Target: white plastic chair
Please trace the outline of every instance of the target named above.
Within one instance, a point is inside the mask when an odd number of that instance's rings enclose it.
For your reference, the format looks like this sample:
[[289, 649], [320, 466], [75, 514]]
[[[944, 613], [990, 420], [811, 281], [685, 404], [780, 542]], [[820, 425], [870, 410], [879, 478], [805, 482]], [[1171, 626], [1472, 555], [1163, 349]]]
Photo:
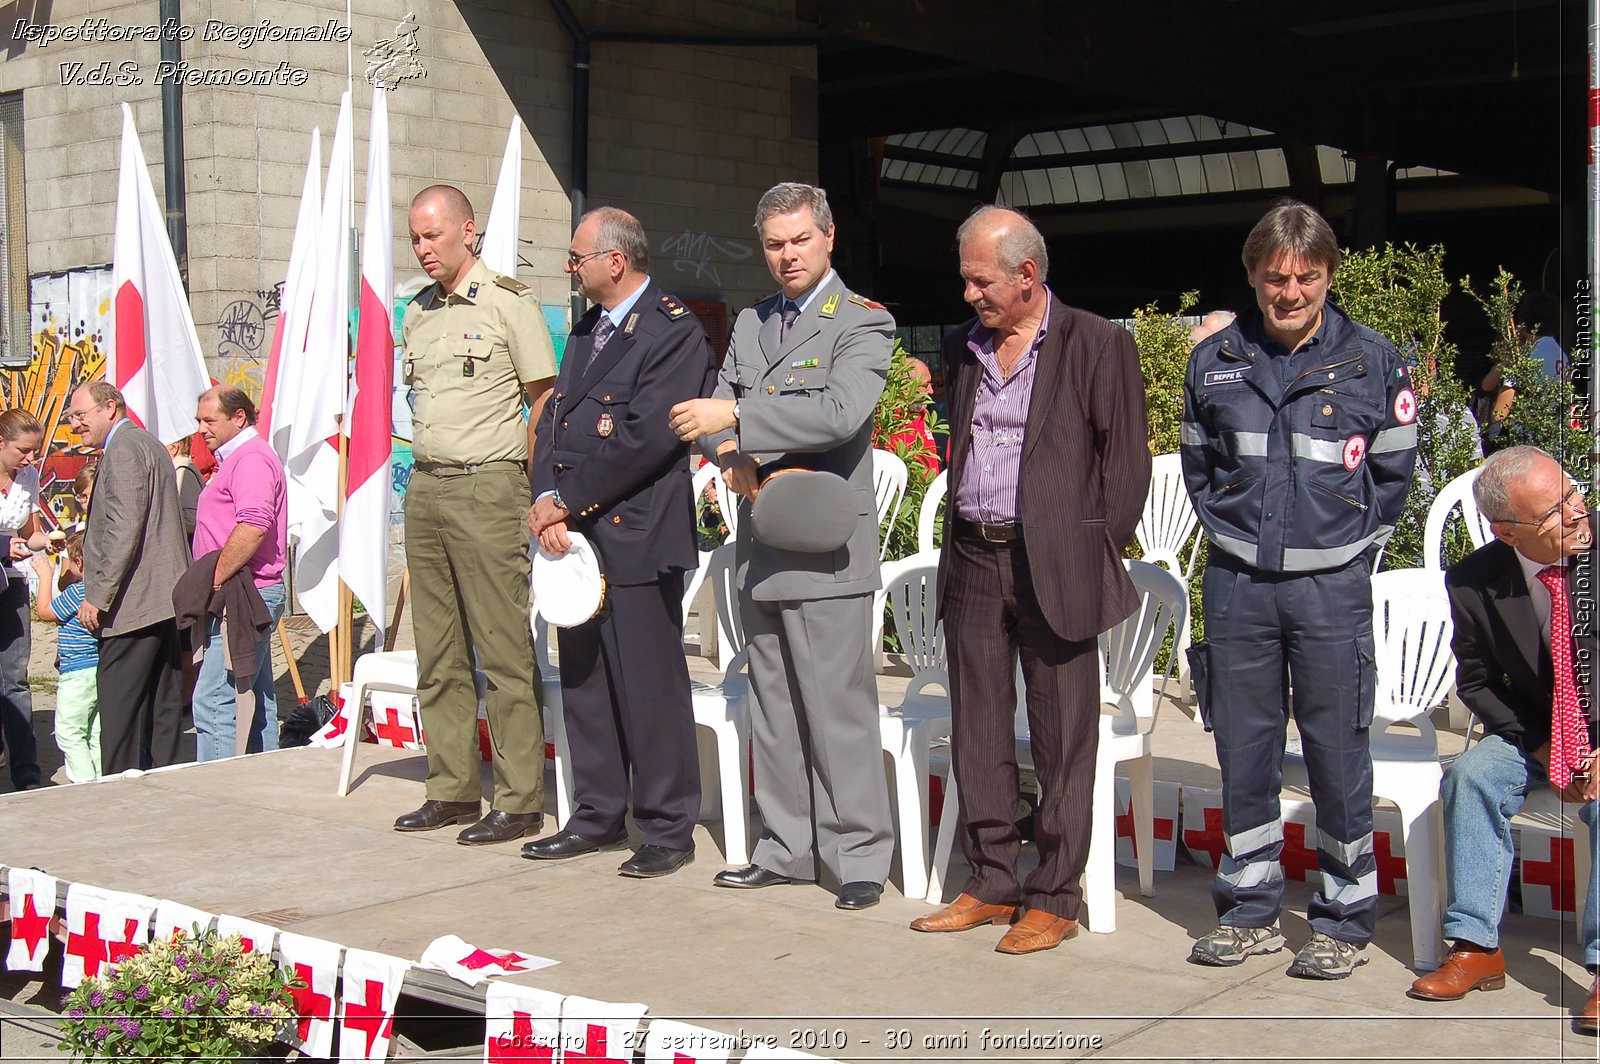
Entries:
[[728, 647], [732, 655], [721, 682], [713, 685], [691, 680], [692, 704], [696, 724], [711, 731], [715, 739], [720, 803], [727, 863], [734, 867], [749, 863], [749, 791], [747, 771], [750, 736], [749, 680], [743, 671], [748, 658], [743, 625], [739, 613], [736, 580], [735, 543], [728, 542], [713, 551], [707, 567], [707, 578], [712, 582], [718, 622], [719, 647]]
[[376, 691], [391, 692], [416, 696], [419, 679], [419, 666], [415, 651], [368, 652], [356, 660], [352, 676], [353, 695], [345, 707], [349, 718], [337, 794], [340, 798], [348, 794], [353, 775], [357, 748], [361, 745], [360, 738], [370, 711], [367, 702], [367, 696]]
[[892, 530], [907, 485], [908, 472], [903, 460], [891, 452], [875, 448], [873, 452], [874, 484], [877, 518], [880, 531], [880, 563], [886, 555], [890, 538], [885, 530], [885, 521], [889, 521], [888, 528]]
[[564, 703], [559, 671], [550, 661], [549, 644], [549, 625], [533, 606], [530, 612], [530, 623], [534, 638], [536, 661], [541, 682], [541, 699], [546, 736], [553, 747], [557, 806], [556, 827], [563, 828], [573, 813], [575, 806], [575, 787], [564, 715]]
[[[1379, 572], [1371, 577], [1375, 655], [1374, 715], [1369, 737], [1373, 766], [1373, 795], [1396, 804], [1401, 815], [1415, 969], [1423, 972], [1437, 968], [1443, 957], [1442, 923], [1445, 903], [1442, 806], [1439, 793], [1443, 774], [1431, 712], [1443, 702], [1455, 678], [1455, 661], [1451, 648], [1453, 624], [1442, 575], [1435, 569], [1404, 569]], [[1308, 778], [1298, 741], [1290, 741], [1284, 764], [1284, 782], [1303, 788]]]
[[[1152, 477], [1143, 513], [1134, 533], [1145, 562], [1164, 565], [1179, 578], [1187, 601], [1189, 580], [1201, 538], [1194, 534], [1199, 521], [1191, 505], [1182, 474], [1180, 454], [1173, 453], [1155, 456], [1152, 460]], [[1167, 674], [1184, 682], [1189, 672], [1186, 651], [1191, 641], [1189, 627], [1183, 626], [1175, 640]], [[1189, 548], [1185, 559], [1185, 546]]]
[[[900, 829], [902, 885], [905, 897], [922, 897], [928, 890], [929, 776], [930, 749], [934, 738], [950, 734], [951, 718], [946, 652], [942, 625], [936, 620], [938, 552], [925, 552], [883, 565], [884, 595], [891, 611], [903, 654], [914, 673], [898, 706], [879, 706], [882, 747], [893, 762], [895, 796]], [[937, 688], [944, 693], [930, 693], [930, 688]]]
[[937, 550], [935, 541], [936, 533], [940, 520], [940, 505], [945, 499], [948, 488], [948, 468], [940, 471], [927, 488], [920, 507], [917, 528], [917, 549], [919, 553]]
[[1426, 517], [1424, 531], [1424, 568], [1436, 571], [1443, 570], [1442, 553], [1445, 528], [1452, 512], [1459, 506], [1463, 524], [1474, 547], [1481, 547], [1495, 537], [1488, 522], [1479, 511], [1471, 490], [1482, 466], [1469, 470], [1447, 483], [1439, 492], [1430, 506]]
[[[1085, 925], [1091, 932], [1108, 933], [1115, 931], [1115, 767], [1120, 761], [1129, 763], [1130, 807], [1133, 815], [1141, 895], [1153, 896], [1154, 847], [1153, 828], [1153, 762], [1150, 739], [1155, 722], [1154, 658], [1173, 625], [1180, 631], [1187, 622], [1187, 598], [1179, 578], [1158, 566], [1132, 560], [1125, 562], [1139, 597], [1139, 606], [1129, 618], [1100, 637], [1103, 706], [1115, 712], [1102, 714], [1095, 774], [1090, 848], [1084, 875]], [[960, 807], [953, 773], [946, 785], [940, 831], [932, 862], [928, 902], [940, 904]], [[1019, 765], [1032, 765], [1026, 738], [1018, 747]]]

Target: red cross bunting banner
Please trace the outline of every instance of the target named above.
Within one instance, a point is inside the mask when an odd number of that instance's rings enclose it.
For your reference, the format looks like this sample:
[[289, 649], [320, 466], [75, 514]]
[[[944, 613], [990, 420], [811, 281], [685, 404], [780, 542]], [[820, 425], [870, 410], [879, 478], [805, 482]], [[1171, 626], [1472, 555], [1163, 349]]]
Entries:
[[369, 696], [371, 713], [367, 726], [369, 732], [379, 745], [415, 751], [425, 750], [425, 737], [417, 700], [414, 696], [388, 691], [374, 691]]
[[263, 923], [229, 915], [218, 915], [217, 920], [217, 931], [219, 939], [224, 939], [234, 934], [238, 934], [245, 949], [263, 956], [271, 956], [278, 931], [275, 927]]
[[1574, 836], [1526, 823], [1520, 829], [1520, 875], [1523, 912], [1527, 915], [1564, 920], [1575, 920], [1583, 899], [1576, 888], [1574, 860]]
[[168, 899], [162, 899], [157, 903], [151, 934], [153, 940], [171, 939], [175, 931], [181, 930], [187, 937], [193, 938], [209, 929], [215, 917], [209, 912]]
[[335, 997], [342, 947], [332, 942], [283, 931], [278, 937], [279, 966], [301, 985], [290, 988], [297, 1019], [282, 1040], [309, 1057], [323, 1059], [332, 1057], [336, 1022]]
[[1403, 824], [1398, 810], [1374, 809], [1374, 850], [1377, 866], [1379, 893], [1385, 895], [1406, 896], [1408, 883], [1403, 842]]
[[[1154, 870], [1169, 871], [1174, 870], [1177, 843], [1176, 839], [1179, 810], [1180, 788], [1178, 784], [1155, 780], [1153, 784], [1153, 799]], [[1138, 862], [1134, 834], [1134, 824], [1130, 806], [1130, 784], [1127, 778], [1118, 776], [1115, 780], [1116, 811], [1115, 820], [1116, 842], [1116, 863], [1130, 867], [1137, 867]]]
[[485, 991], [485, 1064], [511, 1064], [528, 1061], [562, 1061], [561, 1032], [562, 995], [538, 988], [502, 982], [491, 982]]
[[646, 1034], [644, 1049], [644, 1064], [726, 1064], [737, 1041], [734, 1036], [673, 1020], [657, 1019], [651, 1022]]
[[344, 1064], [386, 1060], [389, 1055], [396, 1005], [404, 977], [411, 966], [408, 961], [380, 953], [350, 949], [345, 952], [340, 991], [339, 1060]]
[[1182, 843], [1192, 858], [1201, 865], [1215, 869], [1219, 867], [1226, 845], [1223, 823], [1221, 792], [1219, 788], [1207, 788], [1191, 786], [1181, 786]]
[[418, 967], [442, 972], [471, 987], [492, 977], [527, 972], [559, 963], [551, 959], [525, 954], [512, 950], [477, 947], [454, 935], [446, 935], [435, 939], [422, 953]]
[[346, 683], [341, 685], [337, 693], [337, 711], [327, 724], [308, 740], [308, 745], [317, 748], [342, 748], [349, 730], [350, 722], [351, 701], [354, 693], [354, 683]]
[[563, 1059], [570, 1064], [633, 1064], [634, 1055], [641, 1042], [637, 1031], [648, 1007], [640, 1003], [611, 1003], [569, 994], [562, 1003], [561, 1042], [565, 1055]]
[[66, 901], [66, 921], [67, 939], [61, 981], [62, 988], [74, 990], [84, 979], [103, 975], [108, 967], [136, 953], [148, 940], [149, 923], [158, 902], [151, 898], [74, 883], [68, 886]]
[[6, 957], [6, 968], [11, 971], [42, 971], [49, 948], [49, 925], [55, 913], [58, 883], [55, 878], [35, 869], [10, 868], [7, 873], [8, 913], [10, 920], [10, 945]]

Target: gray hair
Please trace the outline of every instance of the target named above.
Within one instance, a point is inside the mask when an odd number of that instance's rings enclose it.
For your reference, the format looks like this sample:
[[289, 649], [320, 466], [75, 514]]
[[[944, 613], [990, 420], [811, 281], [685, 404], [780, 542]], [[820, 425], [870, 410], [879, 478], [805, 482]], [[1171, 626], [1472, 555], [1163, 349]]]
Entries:
[[633, 269], [642, 272], [648, 270], [649, 262], [648, 240], [641, 224], [636, 217], [624, 210], [609, 206], [602, 206], [585, 213], [579, 220], [579, 225], [591, 218], [598, 218], [595, 240], [597, 249], [620, 251]]
[[1505, 521], [1516, 520], [1508, 496], [1510, 486], [1530, 475], [1539, 458], [1555, 461], [1553, 457], [1540, 448], [1530, 445], [1515, 445], [1493, 453], [1485, 460], [1473, 485], [1473, 495], [1479, 511], [1491, 521]]
[[1038, 280], [1042, 283], [1047, 280], [1049, 262], [1045, 241], [1036, 226], [1021, 212], [1011, 208], [993, 205], [981, 205], [958, 227], [957, 238], [958, 246], [965, 244], [981, 232], [993, 229], [1000, 230], [996, 248], [997, 263], [1010, 279], [1016, 276], [1023, 261], [1032, 260], [1037, 267]]
[[1241, 258], [1248, 272], [1271, 256], [1287, 252], [1306, 263], [1324, 266], [1331, 276], [1340, 264], [1340, 251], [1337, 238], [1327, 221], [1310, 206], [1292, 199], [1281, 199], [1253, 227], [1244, 244]]
[[833, 227], [833, 218], [825, 190], [819, 187], [801, 183], [785, 182], [771, 187], [761, 198], [757, 205], [754, 226], [759, 236], [765, 221], [772, 217], [795, 212], [803, 208], [809, 208], [818, 227], [826, 232]]

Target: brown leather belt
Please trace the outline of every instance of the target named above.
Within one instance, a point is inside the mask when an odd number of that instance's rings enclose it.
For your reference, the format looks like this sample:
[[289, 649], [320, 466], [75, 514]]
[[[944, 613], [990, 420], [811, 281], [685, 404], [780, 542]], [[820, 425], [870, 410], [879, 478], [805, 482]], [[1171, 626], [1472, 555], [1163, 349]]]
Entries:
[[992, 544], [1005, 544], [1020, 541], [1023, 537], [1023, 530], [1021, 524], [994, 524], [967, 520], [957, 517], [954, 522], [955, 531], [960, 534]]
[[514, 470], [525, 472], [526, 467], [524, 463], [513, 460], [495, 460], [478, 463], [462, 464], [439, 463], [424, 461], [415, 461], [415, 468], [420, 471], [437, 476], [459, 476], [501, 470], [509, 471]]

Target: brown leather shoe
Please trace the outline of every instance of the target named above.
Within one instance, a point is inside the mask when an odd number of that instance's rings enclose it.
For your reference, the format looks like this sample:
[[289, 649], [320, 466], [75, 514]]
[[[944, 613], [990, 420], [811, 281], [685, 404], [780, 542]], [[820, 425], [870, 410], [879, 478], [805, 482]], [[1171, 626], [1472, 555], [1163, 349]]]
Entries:
[[1042, 910], [1027, 910], [1022, 916], [1006, 933], [996, 947], [996, 952], [1017, 955], [1026, 954], [1055, 948], [1064, 940], [1075, 936], [1078, 930], [1078, 921], [1063, 918]]
[[513, 813], [492, 809], [483, 819], [468, 827], [458, 834], [457, 843], [464, 845], [485, 845], [517, 840], [527, 835], [536, 834], [542, 829], [543, 814], [539, 812]]
[[1474, 989], [1488, 991], [1502, 989], [1505, 984], [1505, 965], [1503, 955], [1499, 949], [1488, 952], [1453, 947], [1439, 968], [1416, 979], [1408, 990], [1408, 996], [1421, 1000], [1442, 1001], [1459, 1000]]
[[965, 931], [986, 924], [1009, 924], [1015, 919], [1017, 906], [988, 903], [964, 892], [951, 903], [938, 911], [914, 919], [909, 926], [915, 931], [940, 933]]
[[1591, 1034], [1600, 1033], [1600, 977], [1597, 977], [1589, 992], [1583, 1007], [1574, 1019], [1574, 1029], [1580, 1033]]

